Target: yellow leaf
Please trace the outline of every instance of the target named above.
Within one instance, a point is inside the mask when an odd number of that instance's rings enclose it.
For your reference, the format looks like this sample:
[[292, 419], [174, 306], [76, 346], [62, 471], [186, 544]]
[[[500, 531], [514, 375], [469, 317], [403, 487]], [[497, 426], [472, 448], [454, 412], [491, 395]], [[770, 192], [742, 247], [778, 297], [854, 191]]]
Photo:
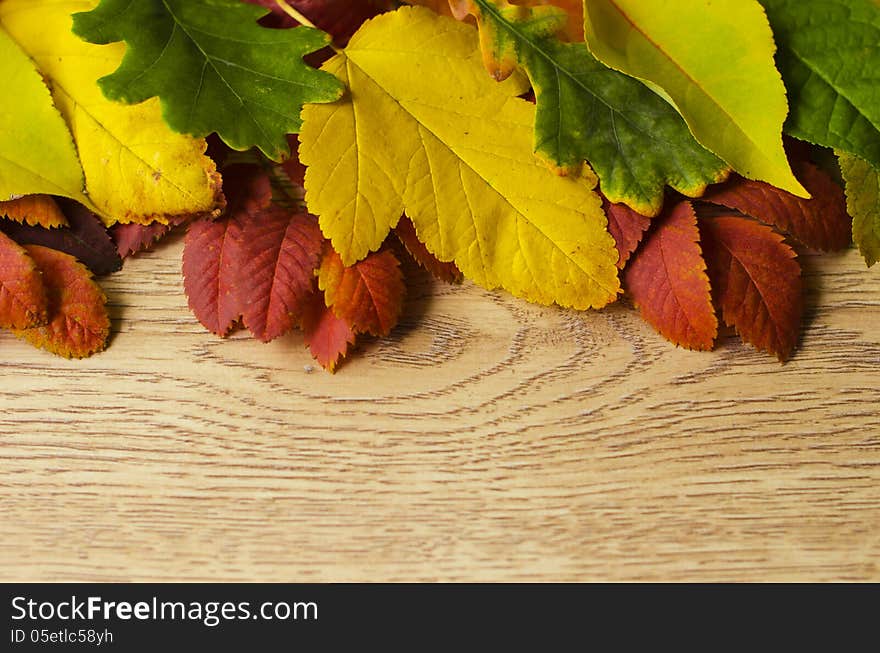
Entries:
[[[133, 106], [118, 104], [105, 99], [96, 83], [97, 79], [114, 71], [121, 62], [126, 47], [120, 43], [103, 46], [90, 45], [71, 34], [72, 13], [90, 10], [97, 4], [90, 0], [60, 0], [56, 1], [6, 0], [0, 3], [0, 24], [14, 41], [31, 57], [49, 85], [56, 105], [64, 117], [75, 140], [85, 177], [86, 201], [108, 223], [166, 221], [174, 216], [213, 211], [217, 205], [220, 181], [213, 162], [205, 155], [206, 141], [173, 133], [163, 122], [158, 98]], [[82, 197], [64, 193], [82, 201]]]
[[792, 173], [782, 146], [782, 127], [788, 113], [785, 89], [780, 75], [774, 65], [775, 43], [766, 15], [756, 0], [702, 0], [679, 6], [658, 0], [585, 0], [585, 38], [593, 54], [611, 68], [641, 79], [680, 111], [697, 140], [747, 178], [764, 181], [802, 197], [810, 197]]
[[405, 210], [428, 249], [442, 261], [454, 261], [468, 278], [489, 289], [499, 286], [531, 301], [579, 308], [600, 307], [614, 300], [619, 292], [614, 241], [608, 233], [594, 174], [586, 170], [582, 176], [561, 177], [554, 174], [531, 153], [535, 106], [517, 97], [518, 84], [495, 83], [484, 73], [475, 29], [416, 6], [385, 14], [366, 24], [352, 39], [347, 49], [324, 65], [347, 85], [350, 93], [338, 104], [305, 106], [299, 158], [306, 166], [306, 201], [346, 265], [351, 265], [379, 246]]

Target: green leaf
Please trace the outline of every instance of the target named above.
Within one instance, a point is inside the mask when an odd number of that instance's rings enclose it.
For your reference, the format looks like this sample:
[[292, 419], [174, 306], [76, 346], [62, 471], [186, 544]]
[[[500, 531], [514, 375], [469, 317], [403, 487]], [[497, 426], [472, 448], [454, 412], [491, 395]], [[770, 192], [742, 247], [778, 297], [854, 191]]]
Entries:
[[173, 130], [202, 138], [215, 130], [230, 147], [241, 151], [255, 145], [273, 160], [280, 160], [290, 153], [285, 134], [298, 132], [301, 126], [300, 112], [305, 102], [332, 102], [344, 92], [338, 80], [305, 64], [302, 57], [329, 44], [330, 38], [321, 31], [305, 27], [277, 30], [260, 27], [256, 22], [268, 10], [231, 0], [103, 0], [95, 10], [74, 15], [74, 33], [97, 45], [124, 40], [128, 47], [120, 68], [98, 81], [108, 99], [134, 104], [159, 95], [165, 120]]
[[664, 0], [586, 0], [584, 4], [585, 37], [593, 54], [608, 66], [642, 80], [679, 110], [698, 141], [727, 162], [745, 178], [767, 182], [801, 197], [810, 197], [791, 172], [782, 143], [782, 129], [788, 112], [785, 91], [780, 75], [773, 65], [774, 41], [766, 16], [756, 0], [720, 0], [672, 5]]
[[842, 174], [845, 181], [848, 211], [853, 220], [853, 238], [869, 267], [875, 264], [880, 258], [880, 172], [868, 163], [858, 158], [844, 153], [839, 153], [839, 162]]
[[855, 155], [880, 168], [880, 85], [877, 80], [880, 69], [880, 6], [870, 0], [762, 0], [775, 35], [778, 47], [777, 62], [788, 89], [791, 112], [785, 126], [786, 132], [800, 139]]
[[728, 166], [697, 143], [674, 108], [638, 81], [604, 66], [592, 56], [584, 43], [562, 44], [554, 35], [565, 26], [566, 13], [553, 7], [529, 8], [511, 5], [504, 0], [472, 0], [470, 8], [478, 17], [485, 63], [496, 78], [502, 78], [520, 65], [530, 77], [536, 94], [535, 148], [537, 153], [553, 165], [565, 169], [575, 169], [586, 159], [600, 178], [602, 191], [613, 203], [625, 203], [642, 214], [655, 215], [661, 210], [666, 184], [688, 196], [700, 196], [707, 185], [724, 180]]
[[61, 115], [54, 106], [50, 92], [30, 59], [10, 37], [4, 28], [0, 28], [0, 75], [7, 90], [14, 90], [0, 105], [0, 202], [20, 195], [45, 193], [77, 197], [82, 197], [83, 174], [70, 133]]

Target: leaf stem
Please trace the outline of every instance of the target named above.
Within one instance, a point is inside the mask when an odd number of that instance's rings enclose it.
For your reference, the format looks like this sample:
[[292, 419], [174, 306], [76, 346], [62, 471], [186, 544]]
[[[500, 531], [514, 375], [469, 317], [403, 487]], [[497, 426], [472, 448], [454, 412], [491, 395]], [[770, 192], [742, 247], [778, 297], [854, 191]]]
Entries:
[[274, 0], [280, 9], [302, 25], [316, 29], [317, 29], [316, 25], [312, 22], [300, 12], [291, 6], [284, 0]]

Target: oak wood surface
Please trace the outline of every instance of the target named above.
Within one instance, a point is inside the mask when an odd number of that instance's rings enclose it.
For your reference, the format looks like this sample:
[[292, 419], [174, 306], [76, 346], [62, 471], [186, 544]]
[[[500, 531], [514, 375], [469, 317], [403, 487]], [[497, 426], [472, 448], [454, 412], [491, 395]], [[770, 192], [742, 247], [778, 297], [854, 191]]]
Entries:
[[531, 306], [500, 293], [437, 284], [416, 272], [402, 325], [388, 338], [365, 341], [335, 376], [314, 367], [298, 333], [266, 346], [240, 334], [224, 342], [204, 331], [187, 309], [179, 272], [180, 240], [128, 262], [124, 271], [102, 281], [111, 305], [115, 336], [108, 351], [84, 362], [53, 358], [4, 333], [0, 388], [0, 560], [3, 580], [407, 581], [440, 580], [880, 580], [880, 271], [866, 270], [857, 253], [802, 257], [808, 287], [806, 324], [799, 353], [785, 366], [726, 335], [712, 354], [678, 350], [657, 335], [625, 304], [586, 314]]

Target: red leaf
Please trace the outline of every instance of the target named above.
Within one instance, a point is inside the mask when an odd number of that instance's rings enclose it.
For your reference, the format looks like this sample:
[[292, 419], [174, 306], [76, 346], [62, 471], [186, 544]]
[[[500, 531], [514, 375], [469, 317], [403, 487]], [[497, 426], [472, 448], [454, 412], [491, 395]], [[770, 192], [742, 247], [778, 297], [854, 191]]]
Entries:
[[44, 324], [48, 321], [48, 298], [39, 268], [24, 249], [4, 234], [0, 233], [0, 327], [16, 329], [25, 329]]
[[184, 243], [183, 262], [184, 286], [191, 309], [196, 317], [207, 329], [224, 338], [239, 319], [243, 311], [238, 285], [240, 267], [242, 259], [241, 221], [234, 217], [227, 217], [213, 221], [205, 219], [196, 221], [190, 226]]
[[[333, 36], [335, 42], [343, 47], [364, 21], [392, 7], [392, 3], [388, 0], [323, 0], [288, 0], [289, 4], [299, 11], [319, 28]], [[274, 0], [244, 0], [247, 2], [265, 7], [271, 10], [271, 20], [265, 19], [260, 22], [268, 27], [291, 27], [299, 24], [281, 9]]]
[[651, 222], [650, 218], [640, 214], [623, 203], [611, 204], [603, 195], [603, 208], [608, 219], [608, 230], [614, 239], [619, 253], [619, 258], [617, 266], [620, 270], [624, 268], [632, 253], [636, 250]]
[[328, 248], [320, 267], [318, 280], [319, 286], [325, 293], [326, 302], [338, 317], [346, 321], [356, 333], [368, 333], [379, 336], [386, 336], [396, 325], [402, 309], [405, 287], [397, 258], [389, 251], [374, 253], [347, 269], [336, 252]]
[[155, 222], [145, 225], [134, 223], [117, 223], [110, 228], [110, 234], [115, 243], [119, 256], [124, 259], [132, 255], [149, 248], [171, 231], [173, 225]]
[[281, 163], [281, 167], [292, 183], [299, 186], [304, 186], [304, 182], [306, 167], [300, 162], [298, 157], [299, 141], [297, 135], [288, 135], [287, 138], [291, 151], [291, 157]]
[[34, 226], [12, 222], [3, 222], [0, 229], [21, 245], [39, 245], [70, 254], [86, 265], [95, 274], [100, 276], [119, 270], [122, 265], [122, 261], [104, 223], [84, 206], [70, 199], [60, 198], [58, 203], [66, 217], [69, 226], [50, 229], [40, 226]]
[[251, 164], [233, 164], [223, 168], [223, 191], [227, 201], [225, 215], [234, 216], [249, 213], [254, 213], [269, 206], [272, 199], [272, 188], [270, 178], [260, 166]]
[[737, 217], [702, 218], [700, 224], [712, 286], [724, 320], [730, 326], [734, 326], [743, 339], [758, 348], [774, 354], [782, 361], [788, 359], [797, 342], [803, 306], [800, 267], [795, 258], [795, 254], [772, 229], [748, 219]]
[[28, 195], [16, 200], [0, 202], [0, 217], [4, 217], [23, 224], [52, 228], [67, 226], [67, 220], [52, 197], [47, 195]]
[[324, 243], [324, 239], [314, 217], [306, 214], [293, 214], [281, 208], [273, 207], [245, 220], [242, 232], [243, 243], [241, 277], [241, 292], [244, 323], [258, 339], [267, 342], [284, 334], [300, 322], [307, 303], [315, 292], [315, 271], [319, 265]]
[[735, 175], [727, 182], [709, 187], [700, 200], [734, 209], [790, 234], [808, 247], [822, 251], [841, 250], [851, 243], [851, 219], [847, 213], [844, 191], [828, 174], [809, 162], [802, 161], [793, 164], [797, 177], [813, 197], [809, 200], [803, 199], [763, 182], [747, 180]]
[[346, 355], [350, 347], [355, 341], [355, 333], [346, 321], [336, 316], [333, 311], [325, 305], [323, 293], [318, 292], [313, 294], [306, 307], [303, 318], [302, 326], [306, 343], [313, 357], [326, 369], [333, 372], [340, 359]]
[[110, 332], [110, 322], [106, 309], [106, 297], [87, 268], [70, 255], [37, 245], [29, 245], [25, 248], [42, 273], [42, 278], [47, 290], [49, 323], [43, 326], [16, 331], [16, 334], [38, 347], [67, 358], [83, 358], [103, 350]]
[[645, 241], [625, 269], [625, 283], [644, 319], [673, 343], [691, 349], [710, 350], [717, 334], [717, 321], [712, 304], [709, 282], [699, 243], [700, 237], [695, 214], [690, 202], [684, 201], [665, 209], [661, 216], [653, 220], [654, 224]]
[[453, 262], [443, 262], [436, 258], [418, 238], [415, 228], [410, 219], [405, 216], [400, 219], [395, 230], [395, 234], [415, 261], [437, 278], [448, 283], [461, 283], [463, 279], [463, 274]]

